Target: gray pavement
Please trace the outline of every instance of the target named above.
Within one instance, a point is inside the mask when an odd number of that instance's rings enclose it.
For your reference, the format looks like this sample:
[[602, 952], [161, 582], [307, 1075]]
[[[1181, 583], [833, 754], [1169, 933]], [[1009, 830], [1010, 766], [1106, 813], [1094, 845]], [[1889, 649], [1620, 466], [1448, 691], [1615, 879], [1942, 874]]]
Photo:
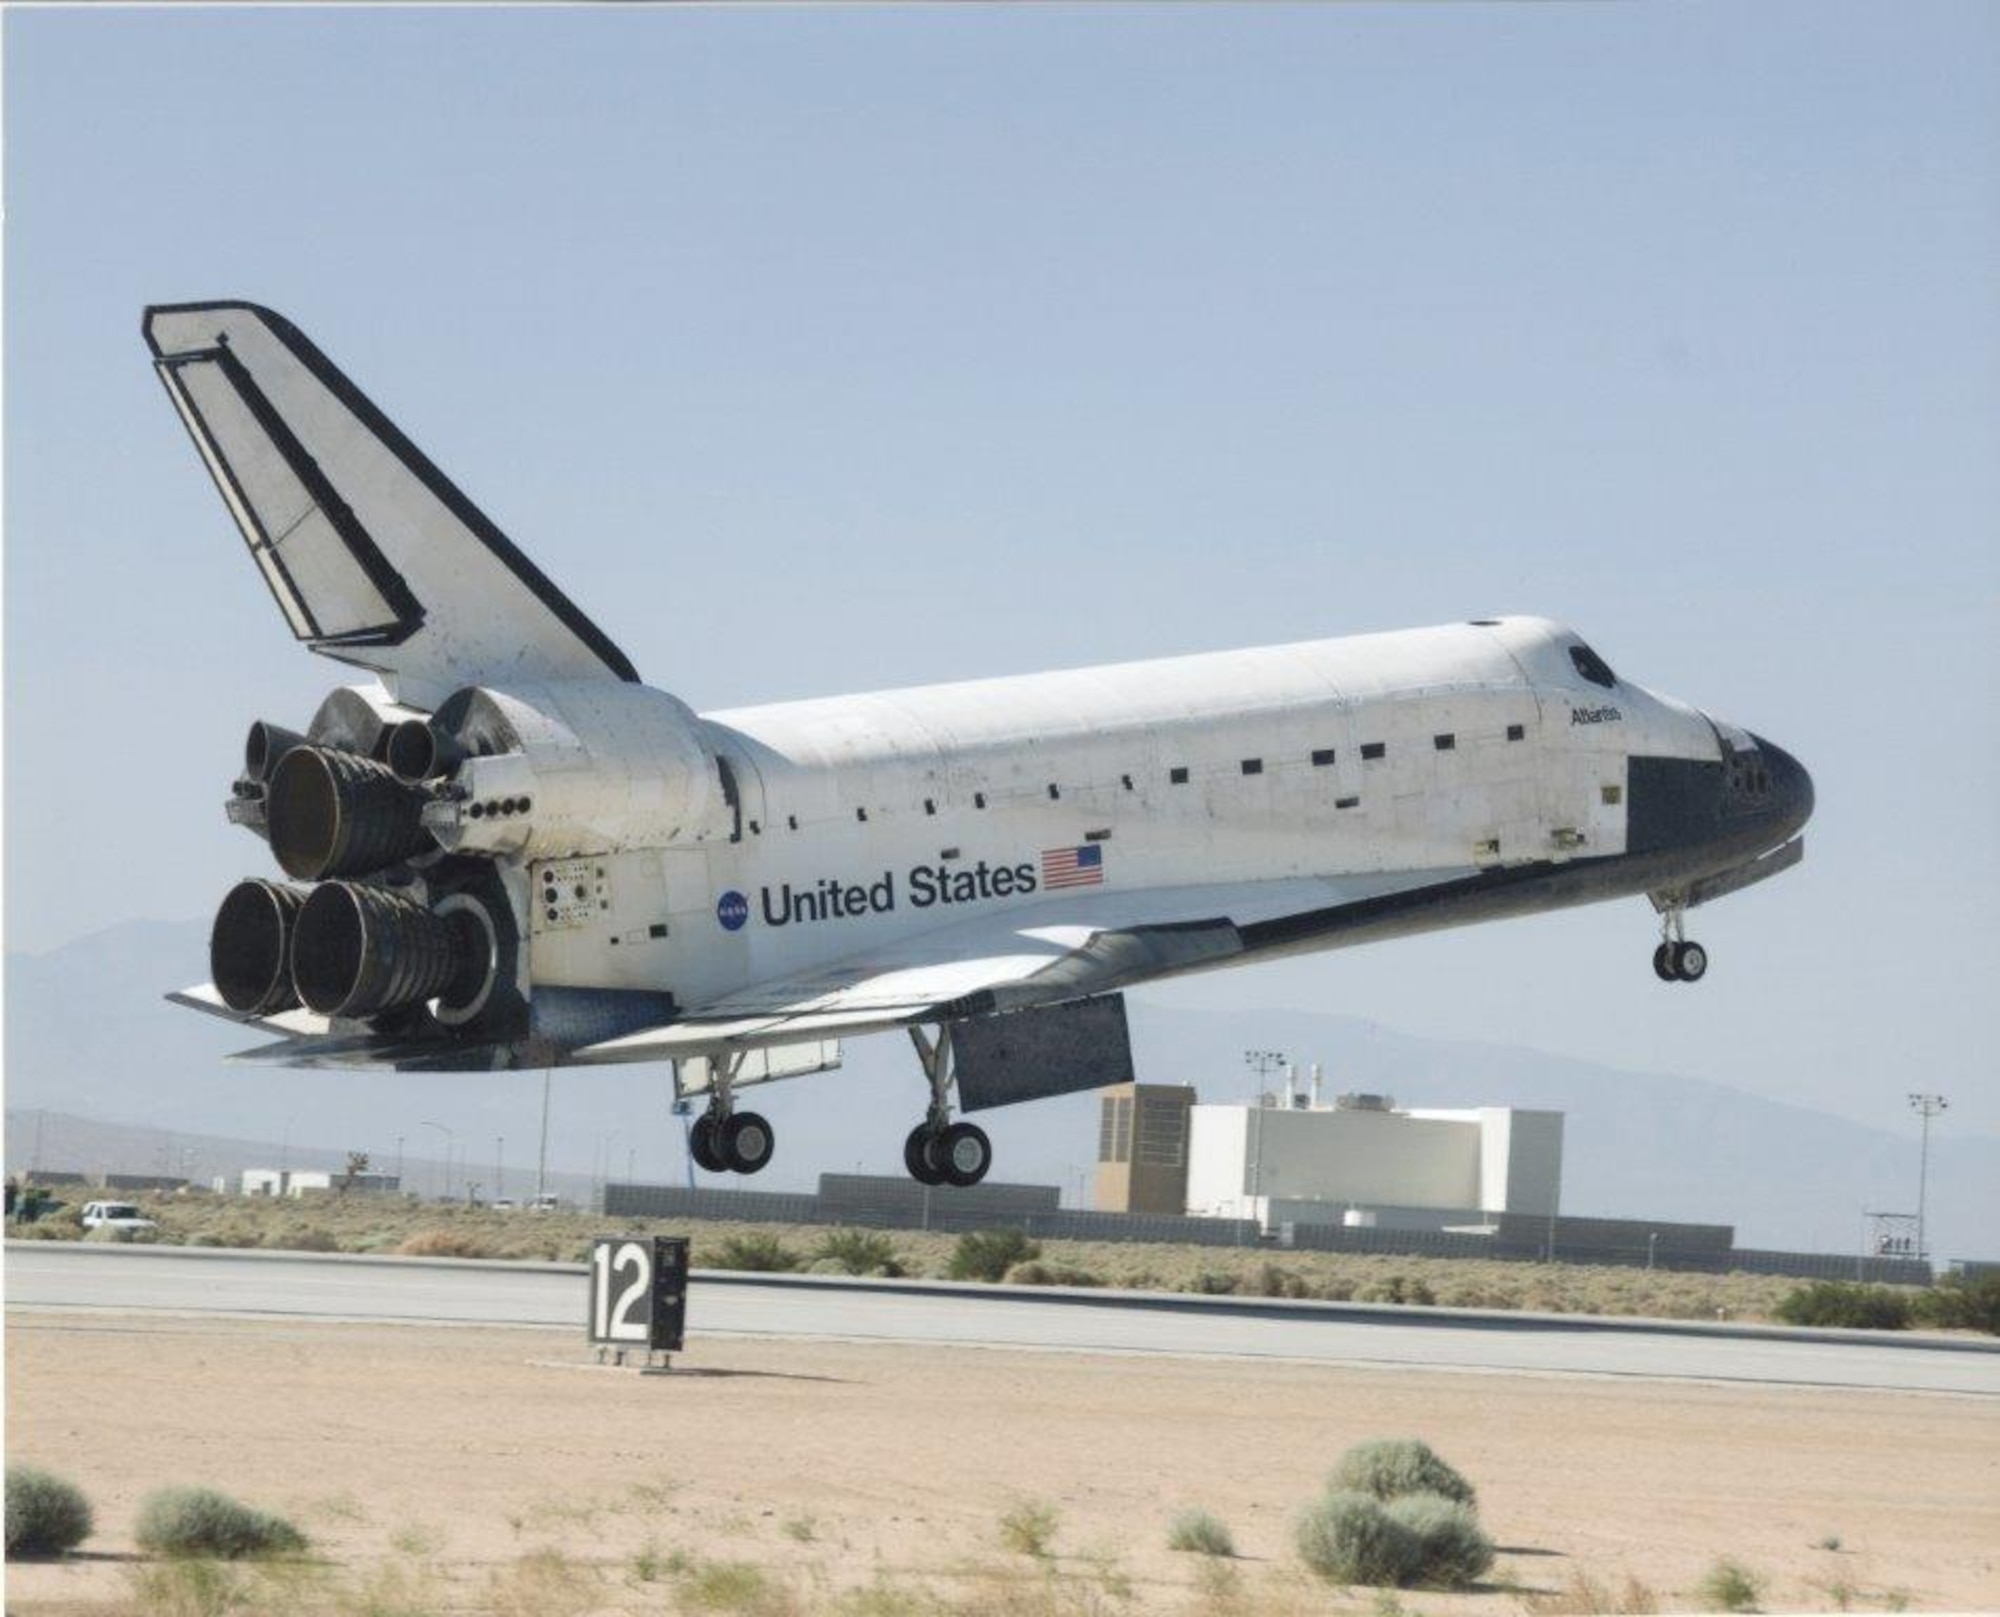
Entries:
[[[2000, 1397], [2000, 1342], [1954, 1337], [1799, 1331], [1765, 1327], [1110, 1292], [1003, 1288], [697, 1271], [689, 1291], [690, 1351], [706, 1336], [751, 1336], [1298, 1361], [1420, 1369], [1741, 1382]], [[581, 1266], [9, 1241], [5, 1251], [5, 1302], [13, 1309], [163, 1313], [434, 1325], [583, 1329], [586, 1280]]]

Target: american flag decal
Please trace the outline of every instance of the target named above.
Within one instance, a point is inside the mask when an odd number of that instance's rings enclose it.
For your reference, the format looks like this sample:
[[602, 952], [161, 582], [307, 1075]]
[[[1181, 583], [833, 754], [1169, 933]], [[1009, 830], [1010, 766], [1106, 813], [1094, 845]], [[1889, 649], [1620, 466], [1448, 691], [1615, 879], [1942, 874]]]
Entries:
[[1103, 885], [1103, 848], [1097, 844], [1042, 851], [1041, 857], [1041, 877], [1043, 888], [1050, 891], [1077, 887]]

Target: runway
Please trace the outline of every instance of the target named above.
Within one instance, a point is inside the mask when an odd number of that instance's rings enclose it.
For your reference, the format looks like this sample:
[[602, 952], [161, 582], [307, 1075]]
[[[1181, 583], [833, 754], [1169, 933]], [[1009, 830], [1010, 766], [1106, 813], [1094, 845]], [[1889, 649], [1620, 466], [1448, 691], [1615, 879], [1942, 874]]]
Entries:
[[[1304, 1302], [697, 1271], [689, 1289], [689, 1362], [697, 1362], [702, 1337], [759, 1337], [1315, 1363], [1471, 1372], [1650, 1379], [1937, 1393], [2000, 1398], [2000, 1343], [1977, 1339]], [[9, 1309], [149, 1313], [496, 1328], [584, 1329], [585, 1279], [580, 1265], [8, 1242], [4, 1296]]]

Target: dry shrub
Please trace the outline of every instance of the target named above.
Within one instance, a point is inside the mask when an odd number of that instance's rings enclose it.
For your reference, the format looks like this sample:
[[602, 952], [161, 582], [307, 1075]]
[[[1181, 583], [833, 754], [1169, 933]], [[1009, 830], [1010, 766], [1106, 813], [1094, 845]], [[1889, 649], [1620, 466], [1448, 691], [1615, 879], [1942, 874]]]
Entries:
[[128, 1576], [138, 1610], [148, 1617], [222, 1617], [226, 1613], [246, 1610], [252, 1597], [244, 1574], [237, 1568], [215, 1560], [191, 1559], [133, 1568]]
[[1178, 1552], [1190, 1552], [1210, 1556], [1227, 1558], [1235, 1556], [1233, 1538], [1226, 1524], [1207, 1510], [1191, 1508], [1178, 1512], [1169, 1524], [1167, 1539], [1169, 1549]]
[[950, 1259], [949, 1277], [956, 1280], [999, 1282], [1015, 1267], [1042, 1257], [1042, 1246], [1019, 1229], [1003, 1228], [967, 1232], [959, 1237]]
[[440, 1229], [418, 1231], [404, 1239], [395, 1249], [399, 1255], [419, 1257], [440, 1257], [482, 1259], [494, 1257], [496, 1253], [492, 1244], [471, 1233]]
[[524, 1556], [492, 1573], [487, 1589], [485, 1609], [498, 1617], [580, 1617], [599, 1608], [602, 1592], [596, 1570], [574, 1561], [552, 1549], [543, 1549]]
[[1573, 1569], [1566, 1583], [1558, 1590], [1527, 1595], [1523, 1602], [1525, 1609], [1535, 1617], [1648, 1617], [1659, 1610], [1656, 1595], [1650, 1587], [1628, 1573], [1616, 1587], [1595, 1578], [1581, 1569]]
[[1466, 1588], [1491, 1569], [1495, 1555], [1494, 1544], [1480, 1528], [1473, 1509], [1466, 1504], [1438, 1494], [1414, 1493], [1391, 1499], [1384, 1508], [1389, 1517], [1411, 1535], [1418, 1549], [1418, 1577], [1423, 1583], [1448, 1588]]
[[1034, 1286], [1100, 1287], [1104, 1283], [1098, 1276], [1084, 1269], [1032, 1260], [1014, 1265], [1005, 1272], [1004, 1282], [1011, 1285]]
[[142, 1502], [133, 1534], [140, 1547], [155, 1554], [179, 1558], [214, 1558], [233, 1559], [296, 1553], [306, 1548], [306, 1537], [286, 1519], [247, 1506], [217, 1491], [203, 1488], [175, 1487], [156, 1490]]
[[691, 1613], [733, 1613], [745, 1617], [793, 1617], [798, 1605], [788, 1590], [760, 1568], [749, 1563], [717, 1561], [694, 1565], [678, 1578], [675, 1594], [680, 1611]]
[[1308, 1568], [1332, 1583], [1399, 1587], [1415, 1580], [1418, 1564], [1418, 1548], [1407, 1529], [1388, 1515], [1380, 1500], [1368, 1493], [1337, 1492], [1323, 1496], [1301, 1512], [1295, 1526], [1295, 1547]]
[[1476, 1502], [1476, 1491], [1465, 1477], [1436, 1454], [1427, 1444], [1417, 1439], [1385, 1439], [1353, 1445], [1341, 1457], [1326, 1483], [1330, 1491], [1366, 1493], [1384, 1501], [1407, 1495], [1432, 1494], [1469, 1506]]
[[1369, 1492], [1330, 1492], [1300, 1515], [1294, 1532], [1300, 1558], [1317, 1574], [1336, 1583], [1396, 1587], [1424, 1584], [1448, 1588], [1466, 1588], [1491, 1567], [1495, 1551], [1469, 1506], [1436, 1494], [1406, 1494], [1384, 1502]]
[[1762, 1591], [1762, 1579], [1738, 1562], [1724, 1557], [1714, 1562], [1697, 1585], [1695, 1592], [1706, 1610], [1721, 1612], [1742, 1613], [1756, 1610]]
[[23, 1465], [8, 1465], [5, 1475], [5, 1555], [7, 1560], [56, 1557], [70, 1551], [90, 1535], [93, 1525], [92, 1508], [78, 1487], [50, 1473]]
[[1009, 1508], [999, 1519], [999, 1534], [1002, 1544], [1010, 1550], [1035, 1558], [1046, 1558], [1059, 1524], [1059, 1516], [1054, 1507], [1045, 1501], [1021, 1500]]

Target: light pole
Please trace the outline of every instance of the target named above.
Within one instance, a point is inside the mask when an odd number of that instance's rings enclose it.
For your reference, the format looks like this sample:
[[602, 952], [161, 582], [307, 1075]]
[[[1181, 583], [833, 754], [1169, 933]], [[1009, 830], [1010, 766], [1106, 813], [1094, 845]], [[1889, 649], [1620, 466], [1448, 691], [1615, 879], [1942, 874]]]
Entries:
[[1926, 1262], [1929, 1257], [1925, 1223], [1927, 1192], [1928, 1147], [1931, 1119], [1948, 1109], [1948, 1099], [1941, 1094], [1916, 1092], [1908, 1094], [1908, 1102], [1911, 1108], [1919, 1112], [1922, 1118], [1919, 1193], [1916, 1230], [1917, 1258]]
[[1271, 1073], [1282, 1068], [1286, 1059], [1284, 1053], [1270, 1050], [1245, 1050], [1244, 1055], [1245, 1066], [1253, 1073], [1260, 1099]]
[[404, 1173], [404, 1151], [405, 1137], [400, 1134], [396, 1137], [396, 1167], [395, 1171], [398, 1192], [402, 1192], [405, 1188], [403, 1183]]
[[422, 1120], [422, 1126], [438, 1130], [445, 1137], [445, 1169], [443, 1198], [449, 1200], [451, 1193], [451, 1167], [452, 1155], [455, 1142], [455, 1131], [440, 1123], [430, 1120]]
[[544, 1090], [542, 1102], [540, 1140], [536, 1187], [536, 1195], [538, 1204], [546, 1192], [546, 1168], [550, 1099], [550, 1083], [553, 1069], [544, 1069]]
[[1648, 1258], [1647, 1267], [1650, 1272], [1655, 1266], [1655, 1256], [1658, 1237], [1658, 1231], [1652, 1231], [1648, 1233], [1647, 1244]]
[[494, 1196], [497, 1201], [504, 1196], [504, 1136], [495, 1136], [495, 1163]]

